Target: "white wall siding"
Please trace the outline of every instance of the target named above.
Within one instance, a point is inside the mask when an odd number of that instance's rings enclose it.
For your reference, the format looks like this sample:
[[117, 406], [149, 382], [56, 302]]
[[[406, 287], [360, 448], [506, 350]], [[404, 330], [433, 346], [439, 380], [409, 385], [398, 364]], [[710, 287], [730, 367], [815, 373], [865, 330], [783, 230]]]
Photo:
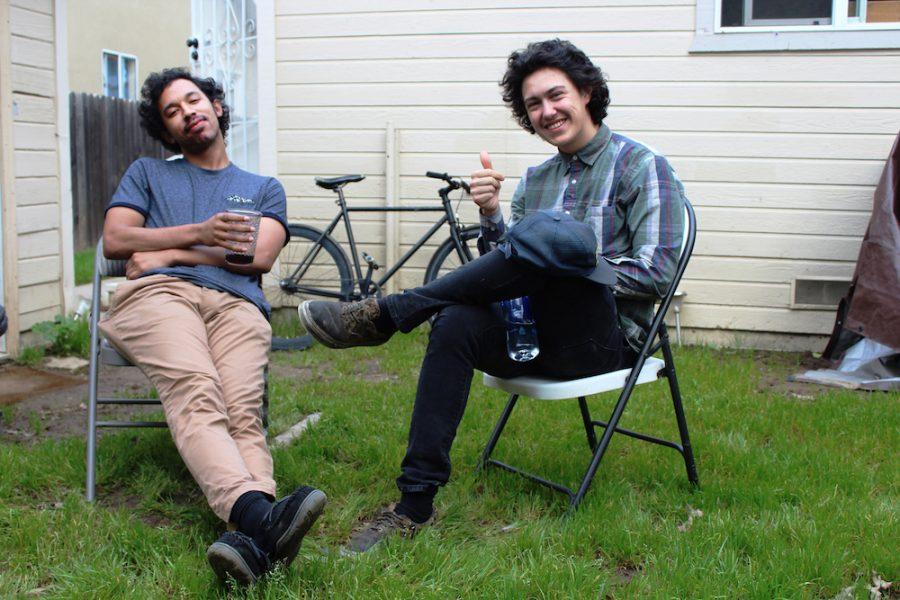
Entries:
[[[382, 204], [386, 191], [385, 129], [389, 121], [397, 130], [399, 196], [405, 203], [436, 199], [437, 182], [422, 177], [427, 169], [466, 175], [478, 167], [478, 151], [490, 150], [496, 167], [508, 175], [502, 195], [505, 208], [522, 171], [552, 155], [554, 149], [519, 129], [500, 100], [499, 84], [509, 52], [530, 42], [557, 36], [568, 39], [588, 52], [609, 77], [612, 101], [607, 122], [612, 128], [666, 153], [681, 178], [698, 213], [700, 231], [694, 257], [682, 286], [687, 295], [681, 321], [695, 339], [764, 346], [817, 348], [833, 324], [833, 310], [791, 310], [791, 282], [799, 276], [850, 278], [872, 205], [872, 194], [900, 122], [900, 51], [689, 55], [695, 23], [694, 2], [686, 0], [624, 1], [470, 0], [394, 1], [381, 8], [361, 0], [340, 1], [276, 2], [278, 171], [288, 193], [290, 219], [322, 225], [334, 214], [333, 195], [313, 185], [313, 176], [363, 172], [368, 179], [345, 189], [352, 203]], [[367, 217], [355, 220], [363, 247], [378, 258], [384, 257], [385, 220]], [[400, 244], [410, 244], [426, 227], [426, 214], [403, 217]], [[417, 284], [429, 256], [426, 252], [403, 271], [402, 286]], [[467, 222], [478, 222], [467, 200], [460, 209]]]
[[59, 168], [56, 133], [56, 87], [53, 3], [48, 1], [28, 0], [12, 0], [9, 11], [11, 36], [10, 41], [11, 74], [13, 103], [13, 194], [16, 206], [17, 262], [19, 330], [24, 332], [37, 322], [51, 318], [62, 310], [60, 239], [61, 231], [59, 197]]

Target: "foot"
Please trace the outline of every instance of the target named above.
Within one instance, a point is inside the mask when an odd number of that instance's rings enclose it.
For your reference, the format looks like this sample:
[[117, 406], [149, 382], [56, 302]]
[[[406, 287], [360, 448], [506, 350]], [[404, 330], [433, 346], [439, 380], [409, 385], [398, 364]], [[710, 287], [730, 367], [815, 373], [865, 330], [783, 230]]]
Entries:
[[241, 584], [248, 585], [254, 583], [271, 568], [271, 563], [266, 553], [254, 542], [252, 538], [242, 533], [236, 531], [225, 533], [207, 549], [207, 559], [211, 567], [221, 581], [226, 582], [231, 578]]
[[381, 332], [376, 328], [375, 322], [381, 313], [376, 298], [368, 298], [361, 301], [354, 302], [304, 301], [298, 308], [300, 320], [312, 336], [322, 344], [331, 348], [344, 348], [379, 345], [389, 340], [392, 334]]
[[353, 533], [347, 545], [347, 549], [351, 552], [357, 553], [366, 552], [379, 542], [388, 537], [395, 534], [408, 538], [415, 536], [421, 529], [430, 525], [434, 522], [434, 514], [425, 523], [417, 523], [408, 517], [394, 512], [395, 505], [392, 504], [384, 509], [372, 520], [363, 524], [357, 531]]
[[272, 562], [282, 562], [287, 566], [296, 557], [303, 539], [322, 512], [327, 502], [327, 497], [322, 491], [304, 485], [291, 494], [273, 504], [270, 512], [261, 524], [262, 534], [263, 545], [269, 551]]

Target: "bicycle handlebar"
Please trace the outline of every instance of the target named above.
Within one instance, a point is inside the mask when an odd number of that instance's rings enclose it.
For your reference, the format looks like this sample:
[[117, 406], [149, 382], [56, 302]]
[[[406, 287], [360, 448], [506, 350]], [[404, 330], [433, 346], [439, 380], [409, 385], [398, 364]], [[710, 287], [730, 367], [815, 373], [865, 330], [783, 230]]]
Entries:
[[467, 193], [470, 193], [470, 189], [468, 184], [460, 178], [454, 178], [445, 172], [446, 173], [441, 173], [430, 171], [426, 171], [426, 177], [443, 180], [448, 183], [453, 190], [461, 188]]

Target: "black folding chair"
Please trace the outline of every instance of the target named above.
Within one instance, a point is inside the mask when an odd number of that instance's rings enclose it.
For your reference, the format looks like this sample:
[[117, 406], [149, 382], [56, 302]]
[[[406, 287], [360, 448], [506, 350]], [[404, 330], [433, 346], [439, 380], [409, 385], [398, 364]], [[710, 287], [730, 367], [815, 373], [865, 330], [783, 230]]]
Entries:
[[[100, 334], [98, 325], [101, 314], [101, 278], [109, 276], [124, 276], [126, 261], [106, 259], [103, 255], [102, 238], [96, 249], [92, 287], [92, 297], [89, 321], [91, 339], [90, 346], [87, 451], [86, 500], [92, 503], [95, 498], [96, 453], [97, 429], [103, 427], [114, 428], [137, 427], [168, 427], [165, 421], [133, 421], [97, 420], [97, 405], [162, 405], [158, 399], [144, 399], [98, 396], [98, 387], [101, 365], [108, 367], [134, 366], [127, 358], [123, 356]], [[264, 432], [268, 424], [268, 366], [265, 370], [265, 384], [262, 402], [262, 419]]]
[[[492, 465], [523, 476], [543, 485], [568, 495], [570, 499], [570, 509], [575, 509], [582, 500], [591, 483], [614, 432], [620, 433], [637, 439], [675, 449], [683, 456], [689, 482], [698, 486], [698, 478], [667, 331], [664, 318], [692, 253], [696, 234], [696, 219], [692, 206], [685, 200], [685, 231], [675, 276], [669, 289], [663, 297], [655, 314], [646, 340], [633, 367], [596, 376], [564, 381], [528, 376], [505, 379], [484, 374], [484, 385], [510, 393], [509, 399], [482, 454], [479, 467]], [[491, 455], [520, 396], [541, 400], [578, 399], [579, 406], [589, 446], [594, 454], [577, 491], [492, 458]], [[668, 379], [681, 441], [677, 443], [619, 427], [618, 423], [635, 386], [657, 380], [661, 374]], [[621, 388], [619, 398], [607, 422], [592, 420], [587, 405], [586, 396]], [[596, 427], [604, 429], [601, 439], [597, 442]], [[663, 359], [652, 356], [661, 350]]]

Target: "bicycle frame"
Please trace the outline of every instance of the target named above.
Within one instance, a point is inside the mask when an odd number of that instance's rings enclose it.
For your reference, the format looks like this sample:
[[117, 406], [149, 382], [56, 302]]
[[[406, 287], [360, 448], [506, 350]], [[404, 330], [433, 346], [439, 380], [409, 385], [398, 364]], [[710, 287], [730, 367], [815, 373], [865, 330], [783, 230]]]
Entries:
[[[461, 261], [467, 261], [462, 243], [459, 236], [459, 222], [452, 209], [449, 194], [454, 189], [450, 186], [440, 189], [438, 193], [441, 199], [441, 207], [432, 205], [385, 207], [348, 207], [343, 192], [343, 185], [334, 190], [339, 197], [334, 201], [339, 206], [339, 211], [307, 254], [290, 276], [290, 281], [298, 281], [310, 266], [322, 247], [322, 241], [326, 236], [330, 236], [342, 219], [344, 223], [355, 273], [354, 289], [358, 289], [358, 293], [354, 291], [353, 298], [369, 297], [372, 283], [378, 288], [382, 288], [387, 281], [445, 224], [449, 224], [451, 238]], [[374, 212], [378, 213], [401, 212], [444, 212], [443, 216], [404, 253], [385, 273], [381, 278], [373, 282], [371, 278], [371, 269], [364, 278], [357, 250], [357, 246], [350, 219], [350, 212]], [[340, 294], [324, 290], [306, 288], [297, 285], [297, 290], [304, 290], [322, 296], [341, 299]]]

